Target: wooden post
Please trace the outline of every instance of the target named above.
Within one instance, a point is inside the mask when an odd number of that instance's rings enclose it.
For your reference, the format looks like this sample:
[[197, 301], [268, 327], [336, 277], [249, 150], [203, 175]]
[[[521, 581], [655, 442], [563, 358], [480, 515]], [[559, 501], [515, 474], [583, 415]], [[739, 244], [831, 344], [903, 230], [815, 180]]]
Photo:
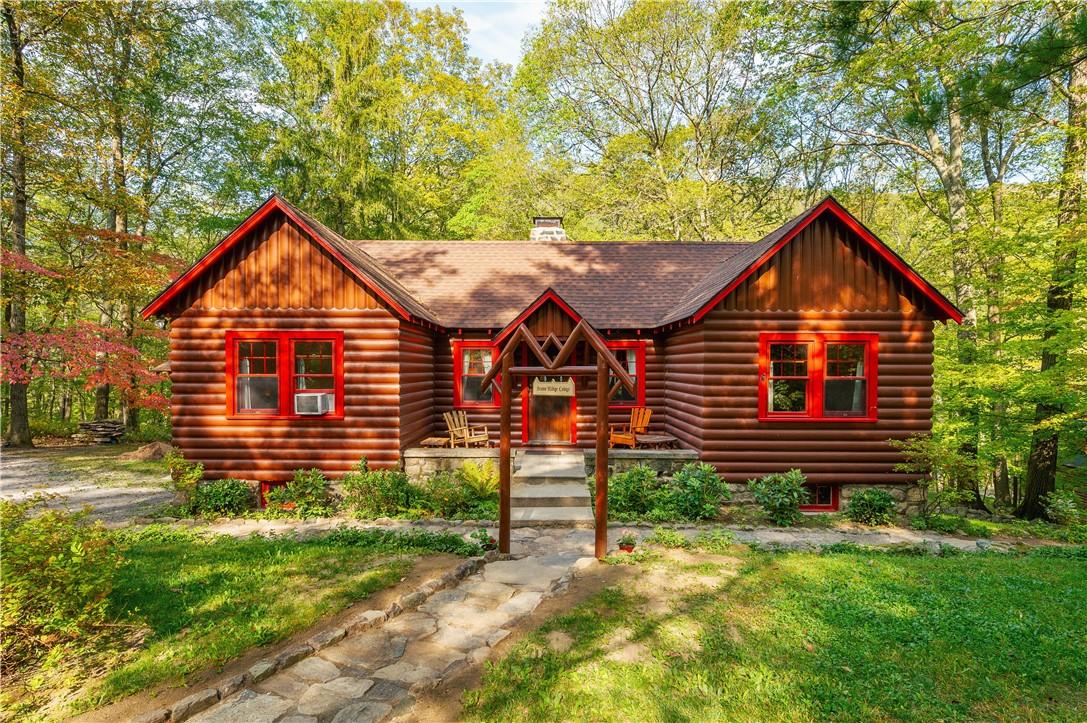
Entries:
[[502, 358], [501, 403], [500, 444], [500, 470], [499, 551], [508, 554], [510, 550], [510, 532], [511, 516], [510, 505], [511, 483], [511, 438], [512, 358], [508, 355]]
[[597, 354], [596, 457], [595, 524], [595, 554], [599, 560], [606, 556], [608, 544], [608, 511], [607, 507], [608, 447], [609, 436], [608, 421], [608, 367], [603, 355]]

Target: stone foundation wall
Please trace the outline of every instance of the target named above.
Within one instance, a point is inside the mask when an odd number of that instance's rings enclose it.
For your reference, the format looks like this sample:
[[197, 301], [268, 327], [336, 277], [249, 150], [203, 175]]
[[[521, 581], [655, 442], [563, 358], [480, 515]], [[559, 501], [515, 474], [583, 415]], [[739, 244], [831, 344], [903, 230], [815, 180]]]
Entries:
[[842, 485], [840, 489], [840, 509], [844, 511], [852, 495], [861, 490], [874, 488], [884, 490], [894, 498], [897, 504], [898, 513], [904, 515], [916, 515], [920, 513], [920, 508], [923, 497], [922, 489], [916, 485]]
[[[614, 449], [609, 451], [608, 459], [609, 475], [625, 471], [639, 465], [647, 465], [656, 471], [658, 475], [668, 477], [672, 476], [687, 463], [699, 461], [698, 453], [693, 450], [640, 450]], [[586, 476], [594, 475], [596, 458], [595, 450], [585, 452]]]
[[413, 482], [419, 482], [439, 471], [453, 471], [458, 469], [466, 462], [470, 461], [480, 465], [490, 460], [497, 471], [499, 460], [499, 448], [461, 448], [457, 449], [427, 448], [412, 448], [404, 451], [402, 461], [404, 470]]

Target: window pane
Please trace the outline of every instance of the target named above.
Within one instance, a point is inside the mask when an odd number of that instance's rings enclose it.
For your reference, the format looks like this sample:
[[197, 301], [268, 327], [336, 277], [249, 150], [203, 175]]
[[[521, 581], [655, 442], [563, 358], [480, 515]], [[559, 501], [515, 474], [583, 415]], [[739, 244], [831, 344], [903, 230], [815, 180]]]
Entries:
[[832, 377], [853, 376], [864, 376], [865, 344], [834, 344], [827, 344], [827, 375]]
[[481, 377], [476, 377], [466, 376], [462, 378], [461, 393], [462, 401], [475, 402], [492, 401], [493, 397], [493, 385], [489, 385], [485, 393], [481, 388]]
[[236, 406], [238, 412], [255, 411], [278, 411], [279, 407], [278, 391], [279, 387], [277, 377], [245, 377], [237, 379], [236, 394]]
[[808, 348], [806, 344], [770, 344], [770, 373], [772, 377], [783, 376], [807, 376], [807, 362]]
[[825, 381], [824, 402], [824, 411], [827, 415], [844, 416], [858, 415], [863, 416], [867, 410], [867, 393], [866, 381], [862, 379], [853, 380], [829, 379]]
[[238, 342], [238, 374], [276, 374], [276, 342], [272, 341], [265, 342]]
[[295, 385], [297, 390], [322, 390], [333, 391], [335, 387], [333, 376], [295, 376]]
[[475, 349], [464, 349], [462, 352], [462, 373], [481, 376], [485, 375], [491, 369], [491, 350], [484, 348], [477, 348]]
[[808, 487], [808, 500], [806, 504], [811, 505], [828, 506], [832, 505], [832, 488], [828, 485], [813, 485]]
[[294, 345], [296, 357], [307, 356], [326, 356], [331, 357], [334, 344], [330, 341], [296, 341]]
[[773, 379], [768, 381], [768, 412], [806, 412], [807, 381], [802, 380], [789, 380]]

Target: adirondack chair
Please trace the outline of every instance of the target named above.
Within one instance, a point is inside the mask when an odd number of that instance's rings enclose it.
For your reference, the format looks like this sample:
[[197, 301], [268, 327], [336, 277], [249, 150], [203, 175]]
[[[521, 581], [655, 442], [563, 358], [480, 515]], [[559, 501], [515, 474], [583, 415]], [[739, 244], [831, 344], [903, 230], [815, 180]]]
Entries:
[[631, 417], [629, 422], [609, 425], [610, 429], [609, 448], [618, 445], [626, 445], [633, 449], [638, 444], [638, 435], [647, 433], [651, 416], [653, 411], [644, 407], [636, 407], [631, 410]]
[[462, 410], [455, 410], [443, 414], [449, 435], [449, 447], [456, 447], [460, 445], [467, 447], [474, 445], [486, 446], [489, 442], [488, 430], [486, 426], [471, 426], [468, 421], [466, 412]]

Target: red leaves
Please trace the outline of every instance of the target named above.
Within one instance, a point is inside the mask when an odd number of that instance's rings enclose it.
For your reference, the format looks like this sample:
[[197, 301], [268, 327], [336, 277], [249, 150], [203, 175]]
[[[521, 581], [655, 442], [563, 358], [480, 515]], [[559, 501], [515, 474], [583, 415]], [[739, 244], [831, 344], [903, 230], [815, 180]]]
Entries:
[[0, 264], [5, 272], [9, 272], [13, 271], [44, 276], [56, 279], [62, 278], [61, 274], [36, 264], [24, 255], [9, 249], [4, 249], [0, 250]]
[[[0, 353], [0, 376], [4, 381], [27, 383], [36, 378], [54, 376], [72, 380], [83, 379], [87, 389], [105, 383], [115, 385], [134, 405], [165, 409], [168, 403], [160, 392], [141, 389], [161, 382], [161, 377], [148, 369], [154, 361], [146, 358], [139, 350], [128, 342], [120, 331], [88, 322], [78, 322], [73, 326], [59, 330], [8, 335]], [[142, 335], [162, 335], [161, 330], [155, 330]]]

